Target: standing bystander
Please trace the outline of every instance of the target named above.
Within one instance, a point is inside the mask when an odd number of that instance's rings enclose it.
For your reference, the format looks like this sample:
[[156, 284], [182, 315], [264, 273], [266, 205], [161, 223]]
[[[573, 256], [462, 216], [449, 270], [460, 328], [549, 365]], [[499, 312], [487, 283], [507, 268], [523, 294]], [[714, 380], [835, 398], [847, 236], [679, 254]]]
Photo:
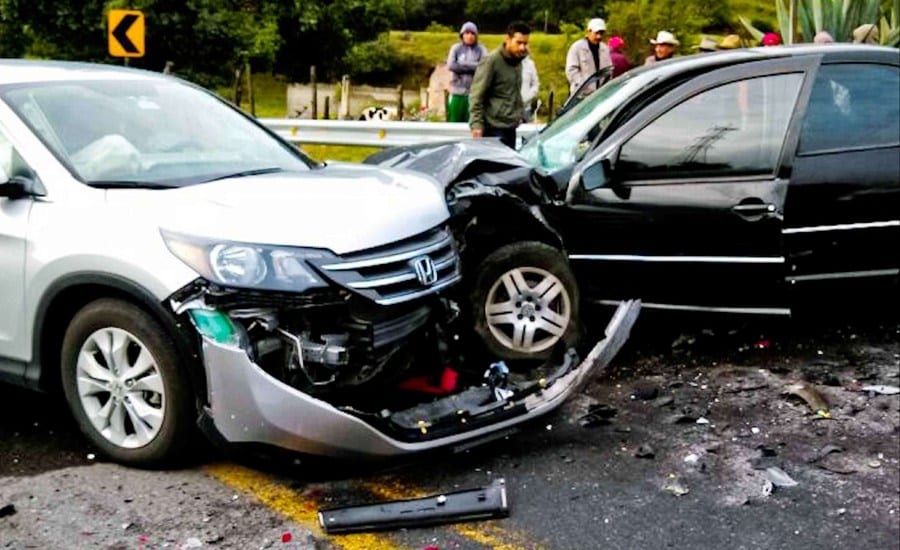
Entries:
[[515, 149], [516, 130], [523, 117], [523, 104], [521, 92], [522, 82], [522, 61], [528, 54], [528, 45], [531, 29], [526, 23], [514, 22], [508, 26], [504, 43], [494, 51], [477, 67], [470, 92], [470, 113], [469, 124], [473, 138], [499, 137], [501, 142]]
[[647, 65], [672, 58], [674, 56], [675, 48], [681, 44], [672, 33], [667, 31], [659, 31], [655, 39], [651, 39], [650, 42], [654, 47], [654, 54], [646, 58], [644, 64]]
[[460, 41], [450, 48], [447, 63], [448, 67], [451, 72], [450, 95], [447, 110], [447, 121], [452, 122], [467, 122], [469, 115], [469, 94], [474, 73], [479, 62], [488, 55], [487, 48], [478, 42], [478, 30], [475, 24], [469, 21], [463, 24], [460, 31]]
[[[566, 76], [570, 84], [570, 95], [575, 94], [576, 90], [589, 78], [601, 69], [612, 65], [609, 48], [601, 41], [606, 30], [606, 25], [604, 20], [600, 18], [593, 18], [588, 23], [585, 37], [573, 43], [569, 48], [566, 59]], [[585, 86], [580, 93], [585, 96], [597, 88], [596, 83]]]
[[522, 82], [521, 93], [524, 107], [523, 118], [523, 122], [531, 122], [534, 115], [534, 102], [539, 91], [540, 84], [536, 66], [531, 56], [529, 55], [522, 59]]
[[618, 36], [614, 36], [609, 39], [608, 44], [611, 59], [613, 66], [612, 77], [614, 78], [627, 71], [631, 68], [631, 64], [626, 54], [622, 51], [625, 47], [625, 43], [624, 39]]

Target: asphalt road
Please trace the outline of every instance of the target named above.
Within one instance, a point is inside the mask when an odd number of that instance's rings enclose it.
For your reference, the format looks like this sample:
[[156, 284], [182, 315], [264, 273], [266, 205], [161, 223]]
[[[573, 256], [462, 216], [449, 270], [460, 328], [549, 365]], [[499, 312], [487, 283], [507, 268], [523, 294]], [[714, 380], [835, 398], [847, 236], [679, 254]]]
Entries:
[[[900, 395], [882, 395], [861, 389], [868, 385], [900, 385], [900, 323], [868, 319], [810, 324], [762, 321], [641, 318], [631, 341], [602, 377], [563, 409], [511, 437], [456, 455], [434, 455], [403, 464], [376, 465], [310, 462], [299, 457], [227, 457], [211, 449], [198, 454], [195, 464], [176, 472], [141, 472], [102, 462], [78, 434], [60, 401], [10, 388], [0, 388], [0, 548], [392, 548], [526, 549], [639, 548], [896, 548], [900, 535]], [[499, 477], [505, 478], [512, 512], [507, 519], [373, 534], [326, 536], [314, 526], [318, 508], [433, 494], [483, 485]], [[812, 410], [804, 399], [784, 391], [799, 382], [827, 401], [827, 414]], [[798, 484], [789, 488], [772, 484], [779, 471]]]

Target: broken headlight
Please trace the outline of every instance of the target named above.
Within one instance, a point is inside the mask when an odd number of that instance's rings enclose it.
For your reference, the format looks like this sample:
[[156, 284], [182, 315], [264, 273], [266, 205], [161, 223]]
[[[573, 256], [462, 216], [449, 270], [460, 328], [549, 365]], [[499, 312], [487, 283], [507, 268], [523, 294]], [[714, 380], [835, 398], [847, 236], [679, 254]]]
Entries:
[[208, 280], [227, 287], [247, 288], [296, 292], [302, 292], [311, 288], [328, 286], [305, 260], [331, 257], [327, 252], [308, 249], [224, 241], [184, 235], [162, 230], [161, 234], [169, 250], [177, 257]]

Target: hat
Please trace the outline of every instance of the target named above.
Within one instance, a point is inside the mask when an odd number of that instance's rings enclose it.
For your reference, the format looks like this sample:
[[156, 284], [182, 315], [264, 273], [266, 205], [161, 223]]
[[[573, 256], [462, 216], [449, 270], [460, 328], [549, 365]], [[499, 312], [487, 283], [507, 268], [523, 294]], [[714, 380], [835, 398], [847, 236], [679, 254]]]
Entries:
[[740, 37], [736, 34], [730, 34], [725, 36], [718, 45], [718, 49], [724, 50], [731, 49], [736, 49], [741, 47], [741, 41]]
[[665, 31], [659, 31], [655, 39], [651, 39], [650, 43], [655, 45], [662, 44], [666, 44], [674, 46], [680, 45], [680, 43], [671, 32]]
[[781, 44], [781, 39], [779, 35], [773, 32], [769, 32], [764, 34], [760, 43], [764, 46], [776, 46]]
[[834, 43], [834, 37], [828, 32], [823, 30], [816, 33], [813, 40], [813, 43], [818, 44], [825, 44]]
[[717, 43], [712, 39], [707, 37], [703, 37], [701, 41], [694, 49], [698, 49], [701, 51], [711, 52], [717, 50]]
[[872, 23], [861, 25], [852, 31], [853, 43], [875, 44], [879, 44], [879, 31], [877, 26]]
[[593, 18], [588, 22], [587, 29], [593, 32], [602, 32], [606, 30], [606, 25], [605, 21], [601, 18]]
[[619, 36], [614, 36], [609, 39], [607, 44], [610, 50], [617, 50], [625, 46], [625, 42], [623, 38]]
[[476, 24], [470, 21], [466, 21], [462, 26], [458, 34], [461, 36], [466, 32], [471, 32], [476, 35], [478, 34], [478, 30]]

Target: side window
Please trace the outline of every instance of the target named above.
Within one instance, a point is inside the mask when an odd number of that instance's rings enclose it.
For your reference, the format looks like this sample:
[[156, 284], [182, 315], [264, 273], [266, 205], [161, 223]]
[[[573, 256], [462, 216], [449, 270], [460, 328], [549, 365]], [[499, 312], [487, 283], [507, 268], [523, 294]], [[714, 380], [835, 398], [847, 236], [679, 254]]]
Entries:
[[677, 105], [642, 129], [622, 147], [615, 171], [627, 180], [766, 174], [774, 173], [803, 77], [801, 72], [753, 78], [729, 83], [702, 92]]
[[846, 149], [900, 144], [900, 70], [895, 66], [856, 63], [856, 64], [821, 65], [813, 87], [800, 140], [799, 154]]

